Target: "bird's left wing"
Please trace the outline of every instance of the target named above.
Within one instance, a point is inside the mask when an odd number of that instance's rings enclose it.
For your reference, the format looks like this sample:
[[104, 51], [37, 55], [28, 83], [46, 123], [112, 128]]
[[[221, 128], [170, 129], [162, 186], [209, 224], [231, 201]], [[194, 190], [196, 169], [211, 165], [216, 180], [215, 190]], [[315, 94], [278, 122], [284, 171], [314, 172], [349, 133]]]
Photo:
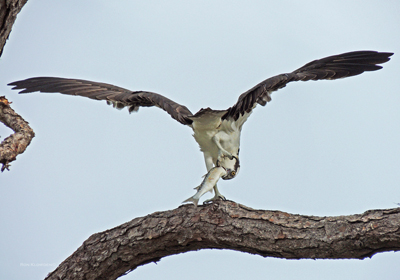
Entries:
[[313, 61], [290, 73], [282, 74], [275, 76], [263, 81], [244, 93], [240, 95], [237, 102], [234, 106], [230, 107], [222, 118], [225, 119], [232, 118], [236, 120], [241, 116], [252, 111], [257, 104], [264, 105], [271, 100], [270, 93], [286, 86], [287, 83], [294, 81], [323, 80], [331, 80], [358, 75], [366, 71], [373, 71], [381, 69], [383, 67], [378, 65], [389, 61], [390, 57], [394, 53], [390, 53], [371, 51], [355, 51], [327, 57]]
[[77, 95], [86, 97], [97, 100], [105, 100], [110, 104], [119, 109], [128, 107], [129, 112], [136, 111], [141, 107], [148, 107], [155, 106], [160, 108], [167, 112], [172, 118], [183, 124], [188, 125], [193, 122], [188, 117], [192, 115], [188, 108], [173, 101], [159, 94], [145, 91], [131, 91], [123, 88], [108, 84], [75, 79], [71, 79], [52, 77], [36, 77], [10, 83], [9, 86], [15, 86], [11, 89], [24, 89], [18, 93], [28, 93], [37, 91], [51, 93], [56, 92], [71, 95]]

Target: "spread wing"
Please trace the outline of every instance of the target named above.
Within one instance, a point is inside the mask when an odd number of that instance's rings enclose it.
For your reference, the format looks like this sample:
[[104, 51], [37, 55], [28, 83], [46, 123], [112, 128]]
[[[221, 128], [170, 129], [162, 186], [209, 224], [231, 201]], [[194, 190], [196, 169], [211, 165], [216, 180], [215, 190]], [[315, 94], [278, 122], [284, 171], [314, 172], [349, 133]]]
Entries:
[[294, 81], [323, 80], [331, 80], [358, 75], [366, 71], [373, 71], [381, 69], [383, 67], [378, 65], [389, 61], [390, 57], [394, 53], [390, 53], [371, 51], [355, 51], [327, 57], [317, 60], [315, 60], [292, 72], [275, 76], [263, 81], [239, 96], [237, 103], [233, 106], [227, 109], [226, 114], [221, 118], [225, 119], [232, 118], [236, 120], [247, 112], [248, 114], [258, 104], [263, 106], [271, 100], [271, 93], [281, 88], [285, 87], [287, 83]]
[[51, 93], [57, 92], [62, 94], [77, 95], [86, 97], [97, 100], [106, 100], [108, 104], [112, 104], [116, 108], [120, 109], [128, 107], [129, 112], [136, 111], [141, 107], [148, 107], [155, 106], [160, 108], [167, 112], [172, 118], [183, 124], [188, 125], [193, 122], [187, 117], [193, 115], [188, 108], [173, 101], [163, 96], [156, 93], [144, 91], [131, 91], [123, 88], [108, 84], [88, 81], [84, 80], [49, 77], [36, 77], [14, 82], [7, 85], [15, 86], [11, 89], [24, 89], [18, 93], [28, 93], [37, 91]]

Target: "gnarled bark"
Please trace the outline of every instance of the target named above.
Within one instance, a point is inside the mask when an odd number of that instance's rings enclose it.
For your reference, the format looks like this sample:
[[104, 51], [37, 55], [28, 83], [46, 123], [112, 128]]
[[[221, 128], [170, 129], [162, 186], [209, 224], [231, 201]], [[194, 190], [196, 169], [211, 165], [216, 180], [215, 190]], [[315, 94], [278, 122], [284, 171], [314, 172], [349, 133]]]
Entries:
[[[0, 163], [2, 164], [1, 171], [8, 170], [10, 162], [15, 160], [17, 155], [24, 152], [34, 136], [34, 132], [29, 126], [27, 122], [21, 117], [9, 106], [10, 102], [4, 97], [0, 97], [0, 121], [13, 130], [15, 133], [5, 139], [0, 145]], [[28, 0], [0, 0], [0, 57], [4, 47], [12, 28], [18, 14], [27, 1]]]
[[371, 210], [362, 214], [333, 217], [321, 217], [296, 215], [278, 211], [255, 210], [231, 201], [219, 201], [205, 206], [184, 205], [173, 210], [158, 212], [138, 218], [114, 228], [91, 236], [68, 258], [53, 272], [45, 279], [115, 279], [140, 266], [151, 262], [155, 262], [166, 256], [202, 249], [226, 249], [279, 258], [294, 259], [306, 258], [313, 259], [363, 259], [379, 252], [400, 250], [400, 208], [384, 210]]
[[5, 139], [0, 143], [0, 162], [2, 165], [1, 169], [2, 173], [5, 169], [9, 170], [9, 163], [15, 160], [17, 155], [23, 153], [35, 135], [33, 130], [30, 127], [26, 121], [11, 108], [7, 99], [3, 96], [4, 97], [0, 97], [0, 121], [13, 130], [15, 133], [11, 135]]
[[0, 0], [0, 56], [1, 56], [4, 46], [12, 29], [12, 27], [16, 19], [17, 15], [20, 11], [27, 1], [28, 0]]

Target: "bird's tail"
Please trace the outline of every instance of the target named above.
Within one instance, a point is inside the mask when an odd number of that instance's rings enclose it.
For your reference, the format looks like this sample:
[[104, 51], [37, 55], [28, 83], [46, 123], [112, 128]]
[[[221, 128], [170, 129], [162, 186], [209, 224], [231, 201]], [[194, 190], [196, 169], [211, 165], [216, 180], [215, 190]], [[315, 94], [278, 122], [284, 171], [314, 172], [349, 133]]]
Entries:
[[196, 195], [195, 195], [191, 197], [182, 202], [182, 203], [191, 202], [196, 206], [198, 205], [199, 198], [195, 198]]

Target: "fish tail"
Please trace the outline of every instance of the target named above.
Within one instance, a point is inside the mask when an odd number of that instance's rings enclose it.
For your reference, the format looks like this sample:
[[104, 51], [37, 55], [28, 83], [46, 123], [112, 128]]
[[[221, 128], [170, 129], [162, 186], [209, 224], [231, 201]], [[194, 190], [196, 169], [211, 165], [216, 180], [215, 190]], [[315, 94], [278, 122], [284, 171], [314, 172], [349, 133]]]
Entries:
[[196, 195], [195, 195], [191, 197], [182, 202], [182, 203], [191, 202], [196, 206], [198, 205], [199, 198], [195, 198]]

